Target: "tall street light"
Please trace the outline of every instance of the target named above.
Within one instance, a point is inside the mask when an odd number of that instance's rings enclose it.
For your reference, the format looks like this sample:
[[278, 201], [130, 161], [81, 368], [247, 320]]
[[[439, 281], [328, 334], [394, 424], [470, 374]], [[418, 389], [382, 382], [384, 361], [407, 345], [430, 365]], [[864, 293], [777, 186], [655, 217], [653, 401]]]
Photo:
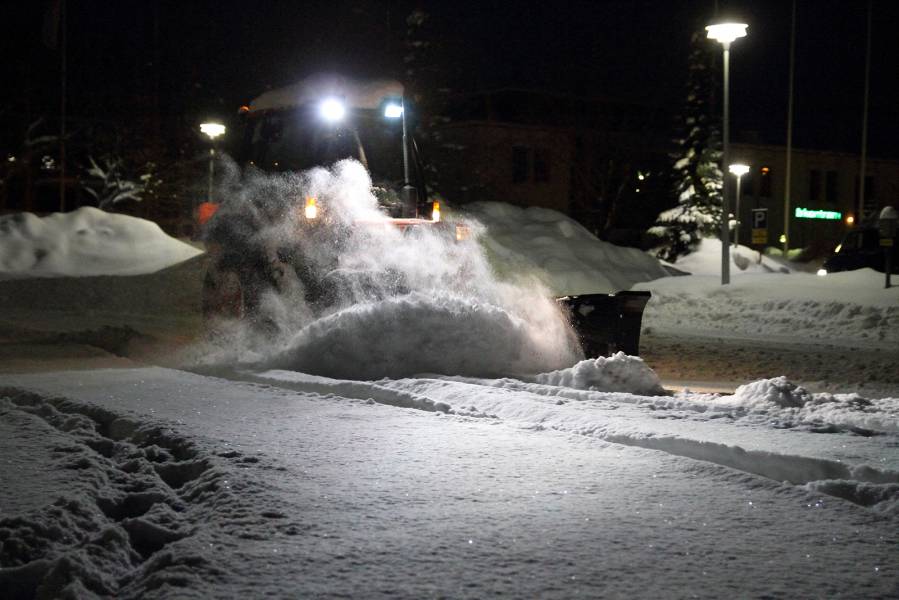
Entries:
[[219, 123], [213, 122], [208, 122], [200, 124], [200, 132], [208, 136], [213, 144], [210, 148], [209, 176], [208, 195], [208, 202], [212, 203], [213, 199], [214, 168], [215, 152], [214, 142], [216, 138], [224, 134], [226, 130], [225, 126]]
[[[722, 166], [729, 164], [729, 60], [730, 46], [733, 41], [746, 35], [747, 25], [741, 23], [725, 22], [706, 26], [707, 38], [716, 40], [723, 45], [723, 74], [724, 78], [723, 109], [723, 149]], [[729, 266], [729, 225], [728, 178], [724, 177], [722, 193], [722, 216], [721, 221], [722, 257], [721, 285], [729, 284], [730, 279]]]
[[750, 169], [749, 165], [739, 163], [729, 164], [729, 169], [730, 173], [736, 176], [736, 191], [735, 214], [736, 224], [734, 240], [734, 247], [739, 246], [739, 237], [741, 221], [740, 222], [741, 184], [742, 176], [748, 173]]

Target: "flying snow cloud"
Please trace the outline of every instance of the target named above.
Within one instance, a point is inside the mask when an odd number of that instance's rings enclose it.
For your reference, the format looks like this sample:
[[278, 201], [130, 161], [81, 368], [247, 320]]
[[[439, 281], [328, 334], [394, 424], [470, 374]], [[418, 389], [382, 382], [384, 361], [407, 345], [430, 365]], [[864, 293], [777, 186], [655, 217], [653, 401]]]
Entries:
[[[232, 292], [236, 281], [243, 290], [244, 318], [219, 323], [221, 335], [204, 345], [202, 362], [296, 370], [330, 377], [374, 379], [426, 373], [489, 375], [536, 373], [572, 366], [582, 356], [574, 335], [550, 292], [536, 280], [499, 281], [489, 265], [477, 238], [484, 229], [476, 222], [466, 221], [470, 239], [457, 240], [453, 223], [428, 223], [402, 229], [388, 219], [379, 207], [367, 170], [357, 161], [343, 160], [330, 169], [318, 168], [303, 173], [234, 175], [228, 199], [210, 223], [208, 234], [214, 268], [211, 284]], [[303, 211], [308, 198], [314, 198], [320, 212], [315, 220], [307, 221]]]

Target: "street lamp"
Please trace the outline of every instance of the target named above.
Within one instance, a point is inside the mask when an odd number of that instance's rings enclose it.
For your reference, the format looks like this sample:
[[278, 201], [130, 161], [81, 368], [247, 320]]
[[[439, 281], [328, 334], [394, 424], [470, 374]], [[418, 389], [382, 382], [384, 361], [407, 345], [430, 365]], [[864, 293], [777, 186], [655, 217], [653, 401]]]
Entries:
[[736, 176], [737, 183], [736, 186], [736, 205], [735, 210], [736, 220], [736, 224], [734, 244], [735, 247], [739, 246], [740, 221], [741, 183], [742, 176], [748, 173], [750, 169], [749, 165], [739, 163], [729, 164], [729, 172]]
[[[729, 56], [731, 43], [737, 39], [746, 35], [747, 24], [728, 22], [724, 22], [706, 26], [707, 38], [716, 40], [723, 45], [723, 75], [724, 79], [723, 108], [723, 150], [722, 165], [727, 165], [729, 161]], [[722, 214], [721, 225], [722, 247], [722, 262], [721, 281], [722, 285], [729, 284], [730, 277], [729, 268], [729, 227], [728, 218], [729, 210], [727, 177], [724, 177], [722, 193]]]
[[216, 122], [207, 122], [200, 125], [200, 131], [209, 137], [213, 145], [210, 147], [210, 151], [208, 197], [208, 202], [212, 203], [213, 199], [214, 167], [215, 155], [215, 150], [214, 143], [216, 138], [224, 134], [226, 130], [225, 126]]

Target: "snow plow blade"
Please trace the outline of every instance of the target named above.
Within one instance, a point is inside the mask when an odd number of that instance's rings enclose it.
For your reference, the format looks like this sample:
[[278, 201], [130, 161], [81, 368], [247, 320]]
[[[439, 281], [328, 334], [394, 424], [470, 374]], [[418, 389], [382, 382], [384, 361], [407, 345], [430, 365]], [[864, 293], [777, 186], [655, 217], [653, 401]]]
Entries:
[[593, 294], [561, 297], [556, 299], [567, 312], [569, 321], [574, 328], [586, 357], [609, 356], [619, 351], [635, 356], [639, 354], [639, 342], [643, 312], [645, 307], [651, 296], [650, 291], [622, 291], [610, 294]]

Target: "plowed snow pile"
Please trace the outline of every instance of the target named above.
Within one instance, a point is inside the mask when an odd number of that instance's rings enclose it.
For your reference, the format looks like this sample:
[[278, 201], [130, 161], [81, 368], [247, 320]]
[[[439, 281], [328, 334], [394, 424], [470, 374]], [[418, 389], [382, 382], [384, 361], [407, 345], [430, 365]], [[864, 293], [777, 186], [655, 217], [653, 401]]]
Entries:
[[113, 275], [136, 275], [152, 273], [200, 254], [200, 250], [168, 236], [155, 223], [130, 216], [106, 212], [92, 207], [83, 207], [68, 213], [55, 213], [43, 218], [30, 213], [22, 213], [0, 216], [0, 278]]
[[[266, 363], [269, 367], [295, 370], [332, 377], [355, 379], [376, 379], [382, 377], [399, 377], [419, 373], [443, 373], [477, 375], [494, 375], [538, 372], [548, 365], [563, 366], [578, 358], [571, 346], [545, 335], [540, 323], [524, 319], [507, 309], [493, 304], [476, 302], [472, 298], [456, 295], [434, 297], [415, 292], [407, 295], [367, 304], [355, 305], [316, 321], [300, 330], [290, 342], [288, 348]], [[558, 324], [551, 321], [541, 325], [558, 328]]]
[[503, 203], [484, 202], [466, 205], [463, 212], [483, 224], [487, 230], [483, 243], [500, 278], [525, 273], [536, 278], [557, 296], [593, 293], [607, 293], [630, 289], [634, 284], [664, 277], [668, 274], [657, 259], [637, 249], [618, 246], [599, 240], [577, 222], [556, 211], [540, 207], [522, 208]]

